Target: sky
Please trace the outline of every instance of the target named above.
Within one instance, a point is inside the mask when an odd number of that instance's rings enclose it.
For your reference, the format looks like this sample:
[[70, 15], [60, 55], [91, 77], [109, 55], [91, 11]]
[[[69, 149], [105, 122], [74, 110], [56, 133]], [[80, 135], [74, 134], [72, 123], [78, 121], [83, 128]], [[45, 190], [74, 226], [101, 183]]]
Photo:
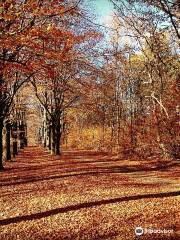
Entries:
[[109, 22], [110, 20], [111, 22], [111, 16], [113, 12], [113, 7], [112, 3], [111, 3], [107, 0], [89, 0], [90, 6], [92, 6], [94, 12], [97, 16], [97, 19], [100, 24], [105, 24]]
[[113, 9], [113, 7], [111, 3], [107, 0], [94, 0], [94, 4], [96, 7], [96, 11], [99, 15], [103, 17], [106, 16], [107, 16], [112, 13]]
[[[106, 44], [110, 41], [112, 40], [112, 36], [114, 32], [113, 31], [109, 29], [113, 29], [116, 27], [113, 22], [113, 17], [114, 7], [112, 3], [108, 0], [85, 0], [85, 2], [89, 2], [88, 3], [90, 10], [94, 11], [94, 12], [96, 16], [96, 22], [109, 28], [108, 32], [106, 27], [106, 30], [104, 35], [106, 42]], [[137, 50], [139, 46], [138, 42], [134, 41], [132, 41], [132, 39], [126, 36], [129, 32], [127, 28], [123, 29], [122, 27], [119, 32], [120, 36], [119, 41], [119, 45], [124, 46], [127, 44], [137, 48]], [[124, 0], [120, 0], [122, 1]]]
[[[113, 19], [114, 6], [113, 5], [109, 0], [84, 0], [85, 4], [86, 2], [89, 10], [89, 11], [93, 11], [93, 12], [96, 16], [96, 20], [92, 22], [95, 22], [99, 24], [107, 27], [104, 32], [104, 42], [105, 46], [109, 45], [109, 42], [112, 41], [112, 36], [113, 36], [115, 32], [111, 29], [114, 29], [115, 27]], [[119, 40], [119, 45], [123, 46], [127, 44], [132, 45], [137, 45], [137, 43], [133, 43], [129, 37], [123, 35], [127, 34], [126, 33], [122, 28], [120, 32], [119, 32], [121, 36]]]

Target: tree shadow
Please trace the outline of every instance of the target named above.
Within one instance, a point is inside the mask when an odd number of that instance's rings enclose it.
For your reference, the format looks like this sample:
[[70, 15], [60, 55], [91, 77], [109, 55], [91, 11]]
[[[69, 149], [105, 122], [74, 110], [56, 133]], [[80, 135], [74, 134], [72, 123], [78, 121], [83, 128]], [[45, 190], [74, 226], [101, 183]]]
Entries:
[[[124, 182], [122, 183], [123, 187], [131, 187], [131, 188], [133, 187], [137, 188], [142, 187], [140, 188], [145, 187], [157, 187], [162, 186], [162, 183], [140, 183], [128, 182]], [[27, 186], [27, 188], [20, 191], [14, 191], [10, 193], [5, 193], [1, 194], [1, 197], [12, 197], [13, 194], [13, 197], [16, 196], [18, 197], [18, 195], [29, 194], [33, 194], [35, 192], [33, 188], [31, 189], [30, 190]], [[50, 186], [45, 189], [47, 191], [52, 190], [52, 187]], [[44, 188], [42, 189], [38, 189], [38, 193], [43, 192], [44, 192]]]
[[180, 191], [177, 191], [173, 192], [166, 192], [162, 193], [146, 194], [138, 195], [128, 196], [110, 199], [105, 199], [98, 201], [86, 202], [74, 205], [68, 206], [62, 208], [58, 208], [50, 210], [43, 212], [36, 213], [29, 215], [19, 216], [7, 219], [4, 219], [0, 220], [0, 225], [5, 225], [22, 222], [23, 221], [27, 221], [36, 220], [47, 217], [62, 213], [67, 213], [67, 212], [80, 210], [85, 208], [85, 209], [98, 206], [116, 203], [129, 201], [152, 198], [158, 198], [171, 197], [178, 196], [180, 195]]
[[[40, 165], [32, 166], [23, 166], [13, 167], [10, 169], [6, 168], [5, 170], [7, 171], [8, 170], [23, 170], [21, 171], [28, 170], [33, 170], [44, 169], [48, 167], [58, 166], [57, 165], [64, 167], [63, 166], [63, 165], [67, 165], [70, 166], [68, 165], [74, 166], [75, 164], [75, 166], [79, 164], [92, 164], [90, 165], [101, 163], [105, 163], [109, 164], [108, 163], [116, 162], [120, 162], [122, 161], [118, 159], [110, 160], [102, 160], [100, 159], [94, 160], [76, 161], [77, 158], [74, 158], [74, 161], [70, 161], [66, 162], [65, 161], [61, 162], [58, 161], [58, 164], [56, 159], [56, 163], [49, 162], [49, 163], [42, 165], [38, 166]], [[61, 158], [60, 160], [62, 160]]]
[[[17, 185], [22, 184], [32, 183], [41, 181], [58, 179], [70, 177], [76, 177], [80, 176], [91, 175], [98, 176], [104, 174], [118, 174], [125, 173], [129, 174], [134, 173], [164, 171], [170, 168], [170, 166], [168, 166], [152, 168], [143, 167], [138, 165], [134, 165], [128, 166], [130, 165], [118, 166], [94, 166], [86, 164], [83, 165], [85, 166], [74, 168], [68, 169], [68, 165], [67, 163], [65, 167], [64, 165], [60, 163], [56, 163], [53, 167], [55, 168], [51, 169], [51, 165], [49, 166], [47, 165], [40, 168], [39, 167], [35, 170], [40, 170], [41, 171], [33, 172], [31, 175], [28, 171], [36, 169], [32, 167], [29, 167], [26, 171], [22, 172], [25, 175], [21, 176], [19, 171], [18, 173], [19, 173], [17, 177], [10, 176], [10, 178], [2, 179], [1, 182], [0, 186], [13, 186]], [[172, 167], [178, 164], [172, 164], [171, 167]]]

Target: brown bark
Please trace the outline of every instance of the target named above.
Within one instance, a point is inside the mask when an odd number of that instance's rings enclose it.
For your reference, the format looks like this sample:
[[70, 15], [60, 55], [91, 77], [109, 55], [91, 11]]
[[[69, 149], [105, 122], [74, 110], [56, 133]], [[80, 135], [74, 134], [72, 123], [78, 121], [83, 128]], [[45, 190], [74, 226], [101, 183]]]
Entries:
[[3, 138], [2, 140], [3, 136], [3, 133], [2, 135], [3, 131], [3, 121], [1, 118], [0, 123], [0, 170], [3, 170], [4, 169], [3, 164], [3, 140], [2, 142]]

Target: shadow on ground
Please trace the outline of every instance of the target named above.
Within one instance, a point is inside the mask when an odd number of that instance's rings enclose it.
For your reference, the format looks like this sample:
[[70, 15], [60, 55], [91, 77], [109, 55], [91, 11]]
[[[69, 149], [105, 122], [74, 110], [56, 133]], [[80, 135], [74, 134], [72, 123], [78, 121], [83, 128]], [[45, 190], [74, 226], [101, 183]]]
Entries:
[[4, 172], [2, 172], [0, 176], [1, 180], [0, 186], [12, 186], [22, 184], [32, 183], [47, 180], [60, 179], [62, 178], [91, 175], [95, 175], [98, 176], [104, 174], [136, 173], [144, 172], [148, 171], [154, 174], [156, 171], [169, 171], [169, 175], [178, 176], [180, 172], [179, 168], [170, 172], [169, 170], [180, 164], [174, 162], [166, 165], [154, 166], [152, 167], [148, 162], [146, 166], [144, 162], [140, 162], [134, 164], [133, 160], [129, 165], [129, 162], [119, 159], [115, 157], [102, 152], [76, 151], [72, 152], [67, 152], [63, 153], [61, 157], [57, 159], [47, 153], [47, 152], [40, 148], [36, 148], [35, 153], [31, 148], [27, 148], [18, 155], [15, 162], [9, 162], [6, 167]]
[[13, 223], [18, 223], [22, 221], [42, 219], [41, 218], [52, 216], [61, 213], [66, 213], [66, 212], [79, 210], [85, 208], [95, 207], [107, 204], [117, 203], [125, 201], [137, 200], [141, 199], [158, 198], [178, 196], [180, 195], [180, 191], [176, 191], [174, 192], [161, 193], [153, 194], [146, 194], [130, 196], [123, 197], [111, 199], [106, 199], [98, 201], [91, 202], [87, 202], [75, 205], [69, 206], [62, 208], [58, 208], [43, 212], [31, 214], [32, 215], [19, 216], [7, 219], [0, 220], [0, 225], [7, 225]]

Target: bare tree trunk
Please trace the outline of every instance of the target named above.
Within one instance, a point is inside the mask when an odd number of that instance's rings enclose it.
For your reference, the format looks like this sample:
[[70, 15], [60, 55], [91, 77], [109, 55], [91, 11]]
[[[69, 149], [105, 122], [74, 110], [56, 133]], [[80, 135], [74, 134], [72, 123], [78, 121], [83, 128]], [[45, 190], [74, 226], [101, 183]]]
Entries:
[[60, 146], [61, 132], [61, 126], [59, 123], [56, 127], [56, 136], [55, 149], [55, 153], [56, 155], [60, 155]]
[[51, 149], [51, 153], [55, 155], [60, 155], [60, 148], [61, 132], [61, 127], [60, 123], [56, 123], [58, 124], [53, 124], [52, 127], [52, 142]]
[[0, 170], [3, 170], [4, 169], [3, 164], [3, 121], [1, 118], [0, 123]]
[[51, 145], [52, 143], [51, 148], [51, 153], [54, 154], [55, 154], [55, 150], [56, 138], [56, 132], [55, 125], [53, 122], [52, 127], [52, 136]]
[[[2, 107], [3, 94], [1, 90], [0, 91], [0, 170], [1, 170], [5, 169], [3, 167], [3, 119], [2, 114], [3, 116], [3, 109], [2, 111], [3, 105]], [[0, 89], [3, 85], [3, 76], [1, 72], [0, 77]], [[0, 67], [1, 69], [1, 65]]]
[[51, 145], [52, 139], [52, 127], [50, 124], [49, 126], [48, 129], [49, 127], [48, 136], [49, 134], [48, 139], [48, 149], [51, 150], [52, 144]]
[[10, 137], [11, 131], [11, 125], [9, 121], [7, 121], [6, 126], [6, 160], [11, 160], [11, 135]]
[[159, 148], [161, 151], [164, 158], [164, 159], [168, 159], [168, 155], [167, 150], [161, 138], [161, 131], [158, 117], [156, 111], [155, 113], [155, 117], [157, 132], [157, 140], [159, 147]]

